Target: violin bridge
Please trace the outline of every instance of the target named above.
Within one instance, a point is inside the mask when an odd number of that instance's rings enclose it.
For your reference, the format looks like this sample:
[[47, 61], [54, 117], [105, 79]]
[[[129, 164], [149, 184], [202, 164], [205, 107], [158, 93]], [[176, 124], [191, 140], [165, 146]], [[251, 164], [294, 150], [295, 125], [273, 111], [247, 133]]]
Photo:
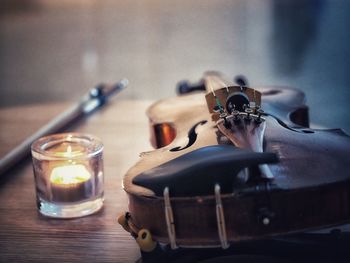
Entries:
[[239, 110], [240, 112], [244, 111], [244, 104], [252, 108], [256, 108], [260, 107], [261, 103], [261, 93], [253, 88], [245, 87], [242, 91], [240, 86], [227, 86], [210, 93], [206, 94], [206, 99], [208, 110], [211, 115], [213, 121], [216, 121], [220, 119], [220, 115], [224, 112], [231, 114], [233, 110]]

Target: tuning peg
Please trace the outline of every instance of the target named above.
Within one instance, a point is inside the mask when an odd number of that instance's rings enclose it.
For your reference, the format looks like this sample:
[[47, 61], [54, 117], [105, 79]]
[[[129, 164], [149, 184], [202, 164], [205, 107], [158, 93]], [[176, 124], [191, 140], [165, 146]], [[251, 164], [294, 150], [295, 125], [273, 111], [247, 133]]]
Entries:
[[247, 116], [244, 118], [249, 121], [250, 120], [251, 120], [250, 114], [254, 113], [252, 112], [254, 111], [250, 108], [249, 107], [245, 108], [245, 113], [247, 113]]
[[262, 121], [261, 117], [264, 112], [262, 109], [258, 109], [257, 108], [256, 113], [258, 116], [256, 120], [256, 121], [260, 123]]
[[231, 123], [229, 121], [228, 123], [227, 117], [227, 113], [225, 112], [223, 112], [220, 114], [220, 118], [224, 119], [224, 125], [226, 129], [227, 127], [227, 129], [231, 127]]
[[243, 75], [238, 75], [234, 77], [234, 82], [238, 85], [242, 87], [244, 87], [248, 86], [248, 82], [247, 78]]
[[140, 248], [143, 252], [151, 252], [157, 247], [157, 243], [154, 241], [150, 232], [148, 229], [141, 229], [138, 233], [136, 240]]
[[181, 95], [181, 94], [185, 94], [190, 93], [196, 91], [205, 91], [206, 89], [205, 85], [203, 80], [198, 83], [193, 85], [192, 83], [192, 85], [187, 81], [186, 80], [178, 82], [177, 87], [177, 93]]
[[239, 120], [239, 111], [238, 110], [234, 110], [233, 109], [232, 114], [234, 117], [233, 119], [235, 123], [239, 122], [240, 118]]

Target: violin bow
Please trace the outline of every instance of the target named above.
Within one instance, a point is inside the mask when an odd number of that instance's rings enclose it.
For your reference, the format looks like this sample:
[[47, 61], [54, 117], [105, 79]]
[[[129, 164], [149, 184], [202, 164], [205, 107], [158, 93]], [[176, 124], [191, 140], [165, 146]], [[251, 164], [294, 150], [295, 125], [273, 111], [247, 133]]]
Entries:
[[102, 84], [98, 85], [81, 98], [79, 102], [75, 104], [49, 122], [33, 134], [27, 138], [4, 156], [0, 161], [0, 176], [3, 174], [16, 164], [29, 155], [32, 143], [36, 140], [43, 136], [60, 131], [75, 121], [81, 118], [89, 115], [106, 104], [109, 98], [118, 93], [127, 87], [129, 83], [127, 79], [123, 79], [117, 83], [112, 85]]

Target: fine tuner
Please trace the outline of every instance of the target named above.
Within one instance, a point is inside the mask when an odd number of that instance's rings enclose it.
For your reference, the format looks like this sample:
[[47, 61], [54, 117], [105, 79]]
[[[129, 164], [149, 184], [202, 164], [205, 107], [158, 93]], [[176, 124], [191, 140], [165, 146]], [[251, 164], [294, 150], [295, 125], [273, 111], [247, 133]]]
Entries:
[[[264, 112], [259, 106], [252, 108], [248, 105], [244, 104], [243, 107], [244, 111], [240, 111], [235, 109], [235, 105], [233, 105], [233, 110], [231, 110], [228, 114], [226, 111], [222, 110], [219, 115], [220, 119], [222, 119], [224, 122], [225, 127], [228, 128], [232, 127], [232, 124], [236, 125], [240, 124], [241, 120], [249, 123], [252, 121], [258, 125], [265, 120], [262, 116]], [[231, 118], [233, 122], [228, 121], [230, 120]]]

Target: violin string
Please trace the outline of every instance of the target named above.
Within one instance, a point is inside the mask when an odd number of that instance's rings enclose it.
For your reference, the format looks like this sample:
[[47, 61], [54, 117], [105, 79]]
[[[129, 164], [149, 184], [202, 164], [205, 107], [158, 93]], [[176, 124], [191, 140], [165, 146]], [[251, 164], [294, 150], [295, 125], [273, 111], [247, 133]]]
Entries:
[[227, 93], [229, 93], [228, 85], [221, 79], [217, 76], [215, 76], [215, 79], [218, 84], [220, 84], [225, 88], [226, 88]]
[[212, 81], [209, 79], [207, 80], [208, 84], [208, 85], [214, 97], [216, 98], [216, 94], [215, 93], [212, 85]]
[[254, 88], [253, 90], [253, 93], [255, 105], [256, 108], [257, 105], [256, 92]]
[[221, 114], [222, 113], [224, 112], [224, 108], [222, 107], [219, 99], [216, 95], [214, 91], [213, 84], [212, 86], [213, 82], [214, 81], [222, 85], [226, 88], [228, 94], [229, 91], [227, 86], [221, 79], [216, 76], [207, 78], [208, 85], [215, 99], [218, 108]]

